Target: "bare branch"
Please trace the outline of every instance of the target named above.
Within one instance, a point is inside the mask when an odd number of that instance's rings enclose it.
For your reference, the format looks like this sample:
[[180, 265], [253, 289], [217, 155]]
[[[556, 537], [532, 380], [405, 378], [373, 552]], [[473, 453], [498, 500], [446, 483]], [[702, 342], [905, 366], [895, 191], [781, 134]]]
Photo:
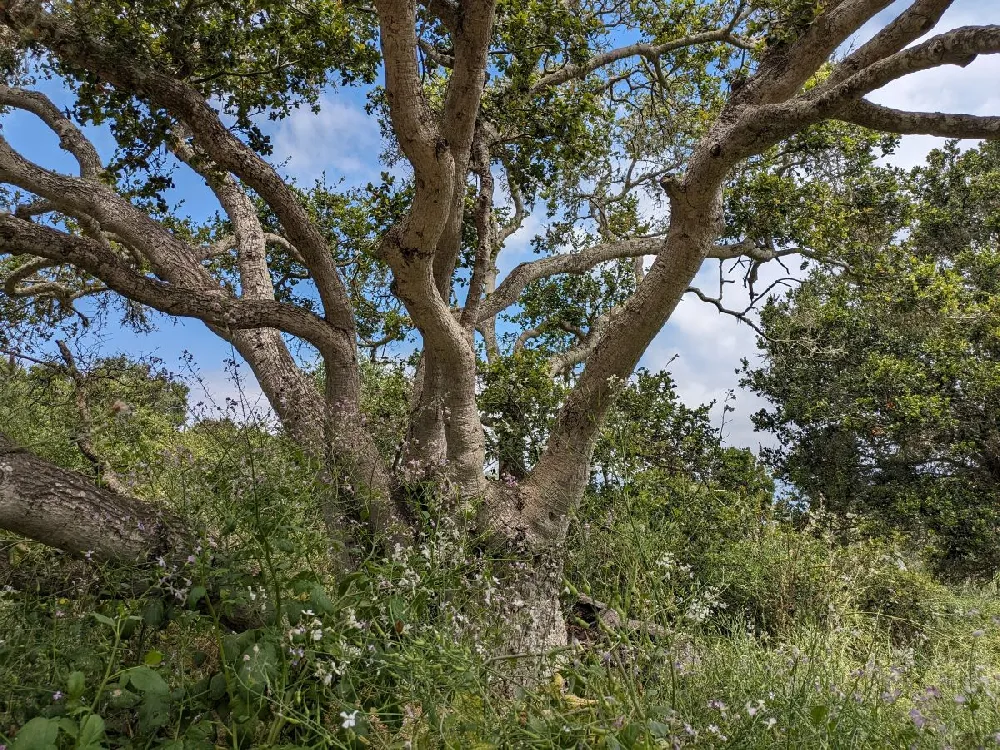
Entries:
[[722, 314], [728, 315], [749, 326], [764, 338], [768, 338], [761, 327], [752, 320], [748, 315], [748, 310], [740, 311], [726, 308], [720, 298], [714, 298], [707, 295], [696, 287], [688, 287], [687, 293], [693, 293], [701, 300], [714, 306]]
[[972, 139], [994, 139], [1000, 137], [1000, 116], [979, 116], [964, 114], [913, 112], [894, 109], [875, 104], [865, 100], [860, 100], [837, 112], [834, 118], [872, 129], [901, 134], [923, 134], [949, 138]]
[[65, 363], [65, 370], [73, 383], [77, 410], [80, 422], [75, 441], [82, 455], [93, 464], [98, 473], [99, 478], [113, 491], [123, 495], [129, 494], [106, 458], [97, 451], [92, 442], [93, 421], [88, 402], [86, 377], [78, 370], [74, 356], [65, 341], [57, 340], [57, 345]]
[[494, 180], [492, 174], [488, 146], [479, 138], [473, 145], [472, 169], [479, 179], [479, 190], [475, 210], [475, 221], [477, 233], [477, 243], [474, 267], [471, 275], [465, 307], [460, 318], [463, 327], [474, 328], [478, 319], [478, 312], [482, 302], [482, 297], [487, 281], [487, 277], [493, 265], [496, 242], [494, 236], [495, 223], [493, 219]]
[[59, 146], [74, 156], [79, 164], [81, 177], [85, 179], [95, 179], [104, 167], [94, 146], [72, 122], [67, 118], [62, 113], [50, 99], [40, 92], [0, 85], [0, 105], [13, 107], [35, 114], [59, 136]]
[[705, 44], [723, 42], [739, 47], [749, 49], [753, 46], [751, 42], [733, 34], [732, 25], [725, 28], [688, 35], [671, 41], [658, 44], [636, 43], [617, 48], [595, 55], [582, 64], [569, 64], [555, 71], [543, 75], [532, 87], [529, 93], [535, 94], [574, 79], [580, 79], [601, 68], [616, 62], [633, 57], [641, 57], [653, 61], [670, 52], [687, 47]]
[[423, 54], [436, 65], [443, 68], [450, 69], [454, 67], [454, 57], [451, 55], [439, 50], [430, 43], [423, 39], [418, 40], [419, 47]]

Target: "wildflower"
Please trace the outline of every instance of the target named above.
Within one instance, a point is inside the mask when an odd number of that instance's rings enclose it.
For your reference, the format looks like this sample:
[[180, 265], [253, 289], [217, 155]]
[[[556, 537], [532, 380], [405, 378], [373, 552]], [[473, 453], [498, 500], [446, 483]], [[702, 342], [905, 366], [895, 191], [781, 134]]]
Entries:
[[187, 556], [187, 561], [190, 565], [196, 562], [196, 558], [194, 554]]
[[322, 629], [317, 628], [311, 632], [311, 636], [314, 641], [320, 641], [323, 637], [323, 633]]
[[766, 727], [769, 729], [773, 728], [776, 725], [777, 721], [774, 717], [770, 717], [765, 720]]
[[927, 724], [927, 719], [918, 708], [914, 708], [910, 710], [909, 715], [917, 729], [921, 729]]
[[92, 561], [92, 557], [95, 551], [91, 550], [87, 550], [84, 555], [85, 559], [89, 562]]
[[961, 694], [954, 695], [954, 702], [959, 705], [964, 705], [967, 700], [965, 696]]
[[718, 736], [722, 742], [728, 739], [725, 735], [723, 735], [720, 729], [717, 725], [712, 724], [707, 727], [708, 731]]
[[165, 557], [159, 556], [157, 559], [157, 564], [162, 568], [166, 568], [166, 562], [164, 558]]
[[62, 699], [64, 695], [61, 690], [57, 690], [52, 696], [52, 700], [54, 701], [58, 701]]
[[343, 719], [342, 726], [345, 729], [353, 728], [356, 724], [356, 718], [358, 711], [356, 710], [350, 713], [345, 712], [341, 712], [340, 715]]
[[985, 633], [983, 629], [978, 629], [973, 631], [971, 635], [972, 635], [973, 638], [980, 638], [984, 636]]

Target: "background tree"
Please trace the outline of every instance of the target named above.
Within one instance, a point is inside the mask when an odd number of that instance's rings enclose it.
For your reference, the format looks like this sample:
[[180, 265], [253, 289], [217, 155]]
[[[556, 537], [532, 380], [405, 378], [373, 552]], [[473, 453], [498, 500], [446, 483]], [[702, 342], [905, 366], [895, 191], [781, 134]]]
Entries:
[[[164, 313], [200, 319], [246, 359], [288, 434], [318, 465], [331, 487], [326, 515], [331, 533], [349, 550], [355, 521], [364, 518], [375, 537], [406, 544], [414, 516], [401, 465], [437, 475], [444, 511], [495, 547], [529, 553], [531, 573], [523, 579], [525, 649], [558, 643], [565, 638], [556, 600], [568, 523], [590, 479], [590, 461], [605, 415], [653, 337], [664, 325], [706, 258], [747, 259], [753, 264], [814, 248], [786, 245], [782, 228], [729, 222], [726, 191], [739, 191], [748, 170], [805, 183], [830, 180], [806, 155], [794, 159], [785, 144], [813, 153], [840, 149], [838, 139], [822, 136], [831, 120], [885, 132], [987, 138], [1000, 134], [1000, 118], [896, 111], [870, 103], [866, 95], [905, 75], [1000, 52], [1000, 26], [963, 27], [926, 38], [951, 0], [914, 0], [868, 41], [844, 56], [836, 50], [890, 3], [886, 0], [800, 0], [612, 5], [600, 3], [507, 5], [489, 0], [378, 0], [373, 8], [332, 2], [146, 3], [12, 1], [0, 8], [7, 73], [0, 104], [38, 116], [77, 161], [79, 177], [45, 169], [0, 140], [0, 179], [11, 187], [8, 211], [0, 216], [5, 296], [39, 303], [45, 315], [60, 314], [83, 296], [117, 295]], [[570, 381], [537, 459], [516, 485], [487, 481], [485, 436], [478, 400], [477, 331], [487, 355], [499, 352], [497, 317], [556, 276], [574, 296], [544, 327]], [[383, 76], [369, 107], [389, 140], [387, 158], [405, 164], [410, 177], [398, 191], [386, 182], [367, 195], [381, 209], [367, 222], [344, 222], [351, 200], [314, 199], [283, 179], [268, 161], [269, 144], [257, 121], [316, 103], [323, 86], [374, 81], [378, 69]], [[376, 328], [392, 336], [404, 325], [418, 332], [422, 347], [402, 461], [389, 465], [362, 417], [358, 348]], [[79, 550], [79, 543], [48, 532], [36, 509], [58, 510], [58, 483], [40, 507], [30, 455], [4, 447], [0, 527]], [[220, 219], [201, 227], [171, 213], [163, 197], [171, 168], [181, 164], [201, 176], [220, 204]], [[532, 203], [544, 201], [559, 220], [539, 246], [546, 254], [497, 279], [497, 257]], [[119, 146], [110, 160], [101, 156], [78, 125], [108, 122]], [[323, 391], [290, 353], [288, 338], [312, 346], [323, 366]], [[38, 77], [55, 78], [74, 91], [75, 103], [63, 112], [33, 85]], [[111, 515], [118, 497], [73, 486], [74, 514], [89, 501]], [[663, 200], [648, 218], [638, 210], [640, 196], [651, 191]], [[505, 184], [512, 210], [497, 210], [497, 175]], [[290, 298], [283, 290], [292, 279], [300, 281]]]
[[908, 532], [916, 543], [934, 548], [941, 566], [953, 574], [992, 573], [998, 565], [994, 541], [998, 530], [998, 427], [996, 413], [1000, 375], [997, 344], [997, 254], [1000, 225], [1000, 151], [994, 142], [963, 153], [953, 144], [928, 156], [927, 164], [906, 175], [886, 175], [886, 183], [899, 180], [895, 190], [858, 195], [868, 207], [877, 236], [846, 258], [845, 268], [817, 267], [799, 289], [768, 306], [762, 314], [764, 366], [747, 370], [746, 383], [775, 404], [755, 417], [756, 427], [774, 432], [781, 446], [766, 452], [782, 476], [809, 499], [840, 516], [859, 515], [870, 534], [892, 529]]

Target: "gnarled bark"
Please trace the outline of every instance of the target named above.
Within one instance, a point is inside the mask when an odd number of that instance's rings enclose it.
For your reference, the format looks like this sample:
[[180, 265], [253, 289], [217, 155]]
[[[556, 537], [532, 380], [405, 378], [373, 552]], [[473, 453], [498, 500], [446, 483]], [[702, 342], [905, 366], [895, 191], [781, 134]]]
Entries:
[[65, 551], [81, 555], [88, 554], [94, 559], [130, 563], [142, 563], [161, 557], [177, 560], [192, 553], [199, 542], [193, 530], [181, 519], [169, 512], [96, 485], [89, 479], [51, 464], [18, 446], [0, 432], [0, 528]]

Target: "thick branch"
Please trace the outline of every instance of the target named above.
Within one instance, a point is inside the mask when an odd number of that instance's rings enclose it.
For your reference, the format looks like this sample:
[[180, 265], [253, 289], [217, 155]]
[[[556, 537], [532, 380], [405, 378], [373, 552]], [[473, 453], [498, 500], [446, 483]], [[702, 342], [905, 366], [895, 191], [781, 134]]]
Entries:
[[833, 106], [838, 100], [857, 99], [899, 78], [921, 71], [945, 65], [968, 66], [979, 54], [1000, 54], [1000, 25], [962, 27], [934, 36], [922, 43], [896, 53], [867, 67], [821, 95], [817, 100]]
[[60, 146], [75, 157], [79, 165], [81, 178], [94, 179], [102, 170], [102, 162], [94, 146], [70, 120], [66, 118], [50, 99], [40, 92], [10, 87], [0, 83], [0, 105], [13, 107], [33, 113], [49, 126], [58, 137]]
[[560, 254], [521, 264], [511, 271], [495, 291], [487, 297], [482, 306], [479, 316], [480, 321], [494, 317], [502, 311], [515, 303], [526, 286], [536, 280], [559, 274], [582, 274], [601, 263], [615, 259], [654, 255], [662, 248], [663, 238], [636, 238], [597, 245], [579, 252]]
[[0, 528], [66, 551], [79, 554], [90, 553], [94, 559], [132, 563], [151, 560], [161, 556], [174, 559], [195, 549], [196, 540], [184, 523], [170, 514], [110, 490], [100, 488], [79, 475], [62, 469], [13, 444], [6, 436], [0, 433]]
[[796, 92], [829, 58], [832, 53], [867, 21], [892, 3], [892, 0], [843, 0], [828, 4], [803, 33], [788, 46], [780, 43], [767, 52], [751, 82], [738, 94], [737, 99], [741, 101], [762, 104], [781, 102]]
[[1000, 116], [978, 116], [963, 114], [913, 112], [894, 109], [875, 104], [864, 99], [850, 104], [835, 115], [835, 119], [851, 123], [875, 130], [901, 134], [923, 134], [949, 138], [972, 139], [994, 139], [1000, 137]]
[[870, 40], [840, 62], [835, 70], [823, 85], [826, 88], [841, 82], [855, 73], [899, 51], [922, 36], [935, 26], [945, 11], [953, 4], [954, 0], [916, 0], [912, 5]]
[[100, 279], [111, 289], [131, 299], [170, 315], [196, 318], [223, 329], [275, 328], [308, 341], [321, 350], [340, 345], [337, 329], [312, 313], [291, 305], [267, 300], [239, 300], [228, 297], [221, 291], [196, 290], [165, 283], [143, 275], [90, 239], [72, 235], [16, 218], [9, 214], [0, 214], [0, 251], [15, 255], [28, 254], [75, 266]]

